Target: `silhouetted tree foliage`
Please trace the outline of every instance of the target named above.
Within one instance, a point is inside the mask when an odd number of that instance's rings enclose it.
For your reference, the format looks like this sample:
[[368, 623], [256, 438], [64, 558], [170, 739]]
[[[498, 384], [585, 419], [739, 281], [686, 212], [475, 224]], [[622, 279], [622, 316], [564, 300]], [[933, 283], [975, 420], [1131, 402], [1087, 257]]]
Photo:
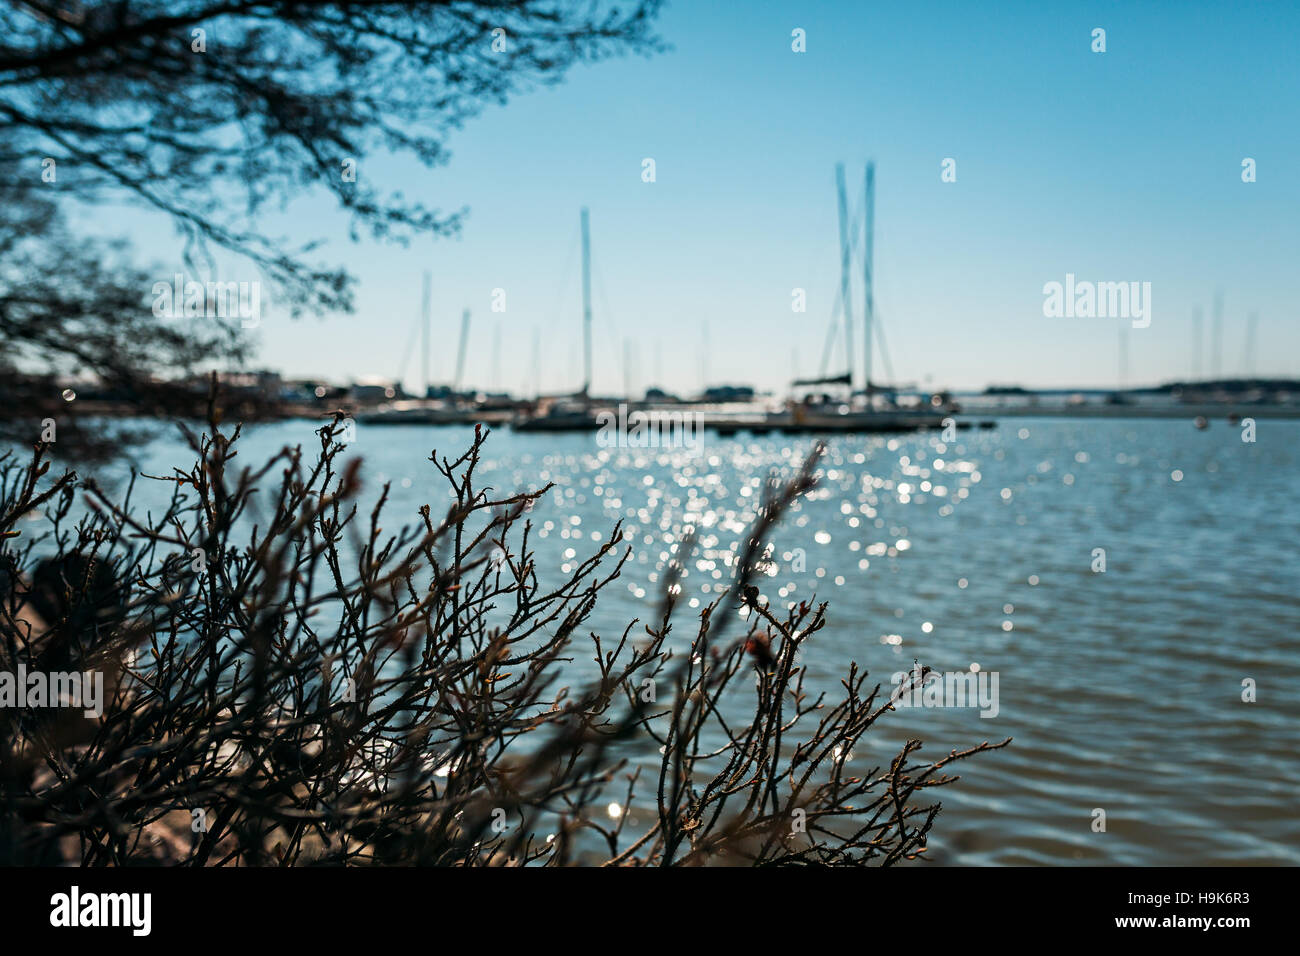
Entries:
[[57, 447], [67, 457], [102, 459], [118, 452], [133, 438], [147, 436], [152, 429], [79, 427], [76, 401], [64, 401], [63, 390], [72, 379], [93, 373], [101, 389], [134, 406], [141, 414], [168, 415], [203, 411], [202, 403], [166, 378], [194, 372], [217, 356], [236, 361], [246, 356], [246, 344], [228, 324], [214, 321], [172, 322], [155, 320], [146, 295], [157, 276], [133, 264], [125, 244], [75, 238], [67, 229], [52, 198], [8, 180], [0, 183], [0, 338], [0, 440], [29, 445], [42, 435], [45, 420], [55, 422]]
[[[154, 389], [156, 372], [187, 372], [199, 361], [238, 361], [245, 356], [238, 339], [213, 320], [170, 328], [152, 316], [150, 288], [179, 270], [170, 265], [150, 271], [130, 265], [126, 248], [71, 237], [60, 216], [110, 211], [122, 202], [151, 211], [178, 230], [184, 271], [192, 279], [215, 279], [219, 252], [230, 253], [267, 283], [269, 293], [292, 313], [351, 310], [354, 284], [344, 269], [315, 260], [317, 242], [294, 246], [259, 227], [261, 212], [324, 190], [351, 214], [351, 234], [400, 241], [455, 232], [465, 211], [428, 209], [368, 174], [367, 158], [378, 152], [405, 153], [430, 168], [446, 161], [448, 135], [486, 104], [503, 103], [511, 94], [560, 80], [572, 66], [628, 51], [651, 52], [660, 46], [650, 27], [659, 2], [646, 0], [618, 9], [596, 2], [245, 2], [241, 0], [13, 0], [0, 4], [0, 163], [5, 169], [0, 229], [10, 255], [0, 272], [0, 437], [34, 441], [41, 417], [75, 411], [60, 404], [58, 382], [69, 373], [98, 376], [121, 397], [139, 401], [144, 412], [175, 399]], [[59, 454], [75, 452], [70, 430]], [[92, 452], [97, 444], [83, 431], [76, 434]]]
[[[1009, 741], [919, 759], [916, 739], [876, 767], [855, 747], [893, 705], [855, 664], [832, 695], [808, 693], [797, 652], [825, 626], [826, 605], [776, 610], [753, 582], [776, 522], [815, 482], [815, 454], [788, 485], [770, 481], [729, 586], [678, 639], [674, 634], [681, 570], [694, 545], [681, 543], [653, 620], [604, 635], [587, 629], [595, 602], [629, 557], [620, 527], [558, 580], [533, 562], [530, 511], [547, 487], [498, 498], [475, 477], [484, 434], [459, 458], [429, 457], [450, 494], [395, 532], [384, 528], [387, 486], [363, 509], [357, 460], [340, 466], [337, 424], [323, 428], [317, 454], [290, 447], [257, 468], [235, 465], [239, 429], [192, 434], [193, 465], [152, 479], [173, 484], [169, 507], [146, 514], [69, 475], [47, 482], [42, 446], [28, 465], [9, 459], [0, 473], [0, 669], [90, 669], [106, 673], [109, 702], [98, 720], [66, 708], [0, 709], [0, 862], [163, 863], [185, 865], [365, 864], [520, 865], [893, 864], [922, 854], [939, 809], [924, 792], [951, 782], [950, 764]], [[77, 494], [87, 494], [91, 510], [73, 524]]]

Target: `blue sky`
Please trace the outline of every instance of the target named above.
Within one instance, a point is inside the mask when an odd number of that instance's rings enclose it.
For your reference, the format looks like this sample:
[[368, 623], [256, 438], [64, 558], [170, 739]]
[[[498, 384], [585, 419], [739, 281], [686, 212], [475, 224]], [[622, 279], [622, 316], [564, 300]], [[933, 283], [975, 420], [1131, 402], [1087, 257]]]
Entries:
[[[1209, 310], [1216, 288], [1225, 294], [1222, 373], [1241, 373], [1246, 314], [1258, 312], [1257, 373], [1300, 376], [1295, 278], [1300, 242], [1300, 88], [1294, 50], [1300, 7], [1289, 3], [678, 3], [666, 8], [659, 27], [672, 52], [578, 68], [561, 84], [491, 108], [452, 138], [450, 165], [430, 171], [403, 157], [374, 156], [358, 172], [443, 209], [470, 207], [462, 237], [400, 246], [348, 241], [346, 219], [312, 196], [265, 225], [294, 239], [326, 238], [325, 255], [353, 270], [360, 280], [356, 315], [292, 320], [270, 308], [257, 331], [261, 364], [298, 375], [345, 379], [398, 374], [419, 311], [422, 269], [434, 271], [435, 378], [450, 376], [461, 309], [474, 310], [468, 379], [481, 387], [493, 384], [492, 342], [501, 336], [500, 386], [531, 390], [533, 335], [541, 339], [545, 390], [574, 389], [580, 382], [579, 207], [591, 208], [598, 392], [620, 390], [627, 339], [633, 388], [698, 389], [706, 363], [709, 379], [783, 389], [792, 371], [817, 372], [839, 284], [834, 164], [847, 163], [851, 202], [860, 203], [863, 162], [877, 162], [876, 301], [897, 378], [939, 387], [1112, 385], [1122, 320], [1044, 318], [1042, 286], [1066, 278], [1152, 282], [1152, 325], [1128, 332], [1129, 383], [1161, 381], [1190, 373], [1192, 309]], [[141, 230], [143, 248], [174, 262], [175, 247]], [[790, 311], [794, 287], [808, 290], [807, 313]], [[1256, 159], [1258, 182], [1241, 182], [1242, 158]], [[490, 312], [492, 289], [506, 289], [506, 313]], [[791, 52], [792, 29], [806, 30], [807, 53]], [[941, 183], [940, 164], [956, 159], [957, 182]], [[1106, 29], [1106, 53], [1090, 50], [1095, 27]], [[641, 182], [645, 157], [656, 162], [657, 182]], [[417, 385], [419, 356], [408, 357], [407, 383]]]

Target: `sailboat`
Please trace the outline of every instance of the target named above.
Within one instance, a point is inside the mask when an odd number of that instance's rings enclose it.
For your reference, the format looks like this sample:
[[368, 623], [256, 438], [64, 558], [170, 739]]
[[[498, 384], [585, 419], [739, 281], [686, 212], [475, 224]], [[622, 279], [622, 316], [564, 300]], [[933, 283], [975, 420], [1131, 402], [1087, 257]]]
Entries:
[[455, 375], [452, 385], [430, 386], [431, 304], [432, 300], [431, 273], [426, 271], [424, 275], [423, 300], [420, 323], [422, 332], [422, 378], [424, 397], [391, 401], [371, 411], [358, 413], [357, 420], [365, 424], [409, 425], [496, 424], [507, 422], [513, 414], [513, 407], [496, 407], [473, 401], [472, 393], [461, 392], [471, 317], [470, 309], [463, 312]]
[[534, 412], [517, 417], [512, 424], [514, 430], [523, 432], [534, 431], [592, 431], [599, 427], [597, 416], [598, 409], [594, 408], [589, 394], [592, 376], [592, 354], [591, 331], [592, 327], [589, 216], [587, 208], [583, 207], [580, 212], [582, 256], [584, 363], [584, 380], [581, 390], [571, 395], [539, 398]]
[[943, 421], [959, 410], [945, 392], [930, 396], [927, 404], [909, 407], [899, 404], [897, 388], [879, 386], [873, 382], [873, 357], [872, 340], [875, 308], [873, 292], [874, 212], [874, 162], [867, 162], [864, 184], [863, 263], [863, 352], [864, 386], [860, 392], [853, 390], [851, 265], [852, 260], [843, 163], [837, 166], [837, 183], [841, 262], [841, 297], [844, 313], [845, 350], [848, 370], [839, 375], [794, 381], [792, 387], [830, 386], [843, 394], [822, 393], [789, 400], [784, 411], [775, 413], [772, 425], [799, 431], [868, 432], [893, 432], [942, 427]]

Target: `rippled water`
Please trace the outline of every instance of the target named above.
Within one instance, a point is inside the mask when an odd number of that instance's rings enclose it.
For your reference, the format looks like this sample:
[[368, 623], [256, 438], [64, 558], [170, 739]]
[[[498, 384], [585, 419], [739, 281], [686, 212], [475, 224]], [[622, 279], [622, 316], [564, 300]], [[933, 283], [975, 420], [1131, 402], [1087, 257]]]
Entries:
[[[829, 600], [829, 622], [804, 651], [811, 678], [831, 687], [852, 659], [883, 683], [917, 659], [941, 672], [980, 670], [999, 674], [997, 717], [981, 718], [977, 709], [913, 708], [886, 715], [854, 758], [868, 768], [888, 759], [907, 736], [925, 739], [924, 757], [1011, 735], [1011, 747], [959, 765], [962, 781], [934, 793], [944, 804], [928, 855], [948, 863], [1236, 864], [1300, 862], [1300, 828], [1294, 808], [1300, 777], [1297, 562], [1300, 423], [1261, 421], [1255, 444], [1222, 421], [1201, 432], [1182, 421], [1070, 421], [1017, 419], [944, 445], [937, 436], [839, 437], [829, 442], [821, 487], [779, 528], [764, 594], [774, 605], [815, 598]], [[490, 438], [480, 481], [503, 491], [554, 482], [557, 488], [534, 512], [539, 567], [555, 569], [596, 548], [620, 518], [636, 554], [598, 604], [590, 629], [613, 635], [635, 617], [652, 618], [667, 559], [686, 525], [696, 528], [697, 548], [684, 579], [683, 611], [712, 601], [728, 579], [730, 549], [749, 523], [769, 473], [791, 474], [811, 447], [811, 439], [707, 435], [702, 452], [600, 449], [593, 434], [515, 434], [503, 429]], [[351, 451], [365, 458], [369, 486], [393, 482], [393, 515], [414, 521], [416, 507], [445, 493], [427, 454], [462, 452], [473, 433], [469, 428], [362, 426]], [[314, 444], [310, 421], [254, 428], [243, 441], [244, 461], [289, 443]], [[145, 471], [175, 463], [176, 444], [163, 440], [151, 449]], [[1242, 702], [1243, 679], [1257, 682], [1258, 702]], [[1106, 810], [1106, 832], [1093, 832], [1095, 809]]]

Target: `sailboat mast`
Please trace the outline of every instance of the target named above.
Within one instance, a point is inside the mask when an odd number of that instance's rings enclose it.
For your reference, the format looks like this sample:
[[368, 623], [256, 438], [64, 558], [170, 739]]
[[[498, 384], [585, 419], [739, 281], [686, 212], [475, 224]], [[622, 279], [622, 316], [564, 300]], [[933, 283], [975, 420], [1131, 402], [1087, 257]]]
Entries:
[[499, 320], [495, 323], [493, 345], [492, 388], [493, 393], [500, 393], [500, 370], [501, 348], [501, 324]]
[[469, 309], [464, 309], [463, 314], [455, 377], [453, 388], [453, 392], [459, 392], [461, 385], [466, 355], [471, 313]]
[[1201, 380], [1203, 363], [1202, 358], [1203, 343], [1204, 339], [1203, 330], [1202, 308], [1193, 308], [1192, 319], [1192, 369], [1191, 380], [1196, 381]]
[[872, 281], [873, 273], [874, 227], [874, 162], [868, 162], [865, 170], [864, 243], [864, 328], [863, 344], [865, 384], [864, 389], [870, 402], [872, 383], [872, 328], [874, 308], [874, 301]]
[[533, 332], [532, 355], [534, 395], [534, 399], [540, 399], [541, 395], [541, 358], [540, 334], [537, 327], [534, 327]]
[[590, 390], [592, 371], [591, 329], [592, 322], [591, 301], [591, 281], [589, 227], [589, 217], [587, 208], [582, 206], [581, 213], [583, 304], [584, 357], [584, 382], [582, 390], [583, 396], [587, 396]]
[[422, 385], [421, 398], [427, 398], [431, 382], [430, 377], [431, 302], [431, 271], [426, 269], [423, 275], [422, 317]]
[[844, 330], [846, 363], [850, 384], [850, 392], [852, 388], [853, 358], [853, 347], [851, 295], [851, 258], [848, 215], [844, 165], [837, 162], [836, 172], [840, 244], [841, 250], [841, 299], [844, 310]]
[[1259, 317], [1257, 313], [1250, 313], [1247, 320], [1247, 327], [1244, 347], [1243, 372], [1248, 377], [1253, 378], [1255, 374], [1255, 352], [1256, 330]]
[[624, 336], [623, 345], [623, 364], [624, 386], [624, 393], [630, 402], [632, 396], [631, 371], [632, 357], [631, 340]]
[[1223, 321], [1223, 294], [1220, 290], [1215, 292], [1213, 310], [1209, 359], [1211, 380], [1218, 380], [1221, 373], [1222, 339]]

